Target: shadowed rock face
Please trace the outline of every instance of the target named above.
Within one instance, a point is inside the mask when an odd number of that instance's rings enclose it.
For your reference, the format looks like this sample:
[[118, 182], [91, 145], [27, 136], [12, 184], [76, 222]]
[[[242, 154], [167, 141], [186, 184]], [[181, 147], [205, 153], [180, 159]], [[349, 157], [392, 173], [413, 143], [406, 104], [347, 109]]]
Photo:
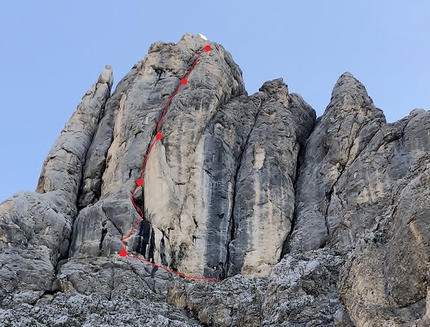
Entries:
[[[391, 187], [390, 177], [383, 173], [384, 166], [371, 151], [370, 144], [375, 135], [386, 123], [383, 113], [374, 106], [363, 85], [349, 73], [345, 73], [339, 78], [332, 92], [331, 102], [310, 136], [302, 158], [299, 173], [300, 177], [297, 184], [296, 211], [295, 229], [286, 247], [303, 251], [324, 247], [328, 243], [340, 247], [347, 247], [353, 245], [357, 239], [358, 234], [363, 232], [375, 224], [375, 210], [383, 210], [384, 206], [381, 202]], [[369, 215], [353, 209], [359, 206], [365, 207]], [[349, 209], [354, 217], [344, 215], [344, 209]]]
[[[36, 192], [21, 192], [0, 204], [0, 320], [6, 326], [77, 326], [86, 325], [115, 326], [133, 324], [154, 326], [429, 326], [430, 319], [427, 307], [429, 256], [430, 113], [415, 109], [408, 117], [388, 125], [381, 110], [376, 108], [362, 84], [349, 73], [343, 74], [337, 82], [324, 115], [316, 120], [315, 112], [298, 94], [291, 94], [281, 78], [265, 82], [256, 94], [247, 95], [240, 69], [221, 45], [187, 34], [177, 44], [157, 42], [150, 47], [148, 55], [134, 66], [111, 93], [113, 81], [111, 66], [106, 66], [96, 83], [89, 89], [45, 160]], [[188, 275], [223, 279], [221, 283], [186, 280], [138, 260], [120, 257], [121, 239], [140, 217], [130, 198], [166, 103], [198, 54], [208, 43], [212, 50], [203, 53], [170, 105], [161, 125], [162, 140], [155, 143], [147, 162], [143, 187], [139, 188], [134, 199], [144, 212], [144, 219], [127, 242], [127, 252]]]

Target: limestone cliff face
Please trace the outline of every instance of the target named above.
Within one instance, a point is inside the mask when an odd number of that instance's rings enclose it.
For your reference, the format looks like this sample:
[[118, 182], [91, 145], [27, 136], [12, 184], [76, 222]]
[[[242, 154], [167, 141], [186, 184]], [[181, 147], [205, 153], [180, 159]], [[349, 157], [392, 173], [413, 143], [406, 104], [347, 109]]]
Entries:
[[[387, 125], [383, 112], [374, 105], [363, 85], [349, 73], [343, 74], [335, 85], [330, 102], [323, 116], [316, 120], [315, 111], [297, 94], [291, 94], [281, 78], [265, 82], [256, 94], [247, 95], [240, 70], [223, 46], [187, 33], [177, 44], [157, 42], [150, 47], [148, 55], [134, 66], [111, 93], [113, 82], [111, 66], [106, 66], [96, 83], [89, 89], [45, 160], [36, 192], [21, 192], [0, 204], [0, 321], [6, 326], [78, 326], [83, 325], [204, 326], [428, 326], [430, 322], [427, 299], [429, 263], [429, 217], [430, 113], [418, 109], [399, 122]], [[164, 137], [154, 145], [147, 160], [143, 186], [138, 188], [133, 200], [144, 212], [144, 219], [126, 242], [127, 253], [181, 273], [197, 277], [216, 278], [223, 282], [187, 280], [139, 260], [120, 256], [121, 240], [140, 217], [131, 197], [164, 107], [176, 90], [159, 129]], [[189, 75], [190, 67], [198, 54], [208, 43], [212, 50], [201, 55]], [[188, 82], [178, 88], [184, 75]]]
[[[315, 113], [298, 95], [289, 95], [287, 87], [280, 79], [265, 83], [260, 92], [250, 97], [246, 93], [240, 69], [221, 45], [212, 44], [212, 50], [201, 56], [195, 68], [187, 78], [188, 82], [172, 100], [161, 126], [163, 138], [152, 150], [145, 170], [143, 200], [140, 192], [135, 200], [142, 203], [146, 219], [140, 230], [128, 243], [128, 251], [141, 253], [146, 258], [184, 273], [199, 276], [223, 278], [242, 272], [248, 275], [268, 275], [271, 267], [279, 261], [283, 244], [290, 231], [294, 208], [294, 187], [298, 152], [309, 134], [314, 123]], [[130, 200], [130, 194], [139, 176], [146, 152], [165, 103], [189, 69], [188, 65], [206, 44], [203, 39], [187, 35], [177, 44], [154, 43], [145, 59], [137, 64], [107, 102], [99, 128], [87, 153], [79, 201], [80, 211], [75, 220], [70, 257], [80, 257], [116, 254], [121, 248], [120, 237], [127, 233], [139, 217]]]

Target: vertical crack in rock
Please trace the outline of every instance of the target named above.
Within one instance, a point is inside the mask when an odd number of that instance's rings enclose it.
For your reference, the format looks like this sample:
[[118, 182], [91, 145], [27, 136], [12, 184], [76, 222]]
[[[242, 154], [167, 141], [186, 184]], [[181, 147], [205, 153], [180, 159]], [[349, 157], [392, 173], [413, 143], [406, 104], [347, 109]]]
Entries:
[[[336, 180], [332, 184], [331, 188], [326, 196], [326, 204], [327, 204], [324, 215], [325, 224], [327, 232], [328, 237], [325, 243], [320, 245], [324, 248], [332, 238], [335, 230], [330, 224], [329, 220], [331, 215], [331, 206], [333, 203], [333, 196], [336, 195], [336, 188], [339, 182], [344, 178], [344, 174], [359, 158], [361, 153], [366, 149], [368, 144], [372, 142], [372, 140], [377, 133], [378, 129], [375, 128], [371, 125], [374, 124], [374, 120], [372, 119], [358, 126], [358, 128], [352, 136], [351, 133], [348, 137], [351, 141], [349, 146], [346, 151], [347, 155], [346, 156], [347, 160], [345, 165], [340, 165], [340, 171], [338, 167], [338, 176]], [[360, 138], [362, 131], [367, 128], [369, 128], [369, 131], [366, 136], [366, 140], [364, 143]], [[357, 143], [362, 143], [362, 144], [357, 150]]]
[[[350, 74], [345, 72], [338, 80], [333, 90], [330, 104], [314, 129], [307, 143], [296, 189], [296, 205], [297, 209], [295, 229], [289, 239], [289, 243], [287, 247], [299, 250], [309, 250], [323, 247], [331, 241], [342, 219], [348, 224], [338, 213], [342, 210], [339, 206], [342, 202], [342, 190], [346, 181], [345, 177], [354, 166], [355, 176], [360, 172], [356, 160], [380, 128], [385, 122], [382, 112], [374, 106], [363, 85]], [[351, 175], [349, 180], [356, 178]], [[309, 185], [316, 185], [310, 189]]]
[[[204, 135], [210, 123], [223, 105], [246, 93], [239, 68], [234, 63], [226, 62], [232, 58], [221, 46], [211, 43], [212, 50], [201, 55], [191, 74], [187, 78], [187, 84], [183, 86], [173, 99], [168, 109], [162, 125], [163, 141], [155, 145], [148, 160], [147, 169], [145, 173], [145, 206], [148, 213], [147, 217], [155, 231], [156, 262], [160, 263], [161, 257], [160, 253], [161, 239], [164, 233], [169, 238], [164, 238], [163, 248], [170, 266], [184, 273], [201, 276], [213, 273], [218, 274], [220, 270], [219, 264], [226, 260], [215, 260], [216, 255], [205, 258], [212, 237], [217, 238], [223, 243], [226, 236], [225, 232], [216, 232], [208, 212], [210, 204], [211, 190], [214, 179], [207, 173], [210, 169], [204, 170], [205, 146], [206, 141]], [[189, 69], [187, 65], [205, 45], [202, 41], [186, 35], [176, 46], [155, 45], [147, 59], [159, 49], [166, 48], [166, 65], [156, 64], [168, 71], [167, 66], [172, 66], [170, 70], [182, 77]], [[157, 83], [169, 97], [173, 92], [166, 88], [169, 82], [168, 76]], [[220, 202], [224, 200], [222, 192], [215, 195]], [[225, 245], [219, 249], [224, 257]], [[226, 214], [225, 210], [214, 215]], [[180, 82], [176, 80], [173, 89]], [[223, 221], [217, 216], [218, 223]], [[208, 252], [215, 252], [214, 248]]]
[[103, 229], [102, 227], [102, 232], [100, 240], [99, 248], [100, 252], [100, 256], [102, 252], [102, 248], [103, 242], [106, 236], [107, 232], [107, 228], [105, 228], [106, 222], [104, 222], [102, 223]]
[[[387, 124], [382, 111], [376, 108], [362, 84], [349, 73], [344, 73], [335, 84], [329, 104], [323, 116], [315, 122], [315, 111], [298, 95], [290, 92], [281, 79], [269, 80], [251, 97], [246, 93], [241, 70], [222, 46], [187, 33], [177, 44], [158, 42], [151, 46], [147, 56], [135, 65], [111, 95], [112, 73], [109, 65], [87, 92], [46, 158], [36, 192], [21, 192], [0, 204], [0, 318], [5, 325], [36, 325], [42, 321], [45, 325], [106, 325], [106, 309], [111, 313], [108, 324], [118, 327], [131, 316], [137, 321], [152, 321], [154, 325], [197, 326], [207, 325], [234, 326], [316, 325], [320, 326], [429, 326], [430, 291], [428, 285], [430, 193], [430, 113], [418, 108], [396, 123]], [[161, 127], [163, 139], [155, 144], [145, 169], [144, 188], [138, 188], [134, 200], [145, 213], [145, 219], [127, 241], [128, 251], [138, 253], [149, 260], [188, 275], [224, 279], [223, 283], [187, 281], [141, 261], [120, 257], [121, 238], [140, 217], [130, 198], [165, 104], [189, 69], [196, 55], [208, 43], [212, 50], [201, 55], [194, 69], [172, 101]]]
[[59, 261], [67, 257], [72, 229], [72, 225], [77, 213], [77, 196], [81, 182], [83, 165], [103, 108], [110, 95], [110, 90], [113, 82], [112, 69], [107, 65], [99, 77], [98, 82], [89, 88], [75, 112], [69, 120], [44, 161], [36, 192], [20, 192], [10, 199], [0, 204], [0, 279], [6, 280], [9, 285], [5, 288], [0, 284], [0, 299], [22, 286], [36, 292], [48, 290], [57, 287], [55, 281]]
[[249, 136], [254, 126], [256, 121], [256, 116], [254, 122], [254, 123], [246, 138], [242, 151], [241, 151], [237, 161], [237, 164], [233, 181], [234, 181], [233, 191], [232, 196], [232, 209], [230, 221], [228, 228], [230, 231], [230, 238], [227, 244], [226, 251], [227, 249], [225, 268], [225, 274], [224, 278], [234, 275], [237, 270], [232, 263], [231, 251], [232, 243], [235, 239], [236, 233], [236, 221], [234, 213], [236, 194], [237, 196], [236, 188], [237, 186], [238, 176], [242, 160], [243, 153], [245, 149], [248, 142]]
[[139, 231], [138, 235], [139, 235], [137, 248], [136, 251], [144, 256], [144, 258], [150, 261], [154, 262], [154, 250], [155, 246], [154, 231], [151, 227], [150, 223], [146, 220], [142, 220], [140, 224]]
[[235, 235], [229, 247], [231, 264], [229, 275], [233, 275], [239, 272], [251, 276], [267, 276], [272, 266], [278, 262], [281, 255], [284, 242], [291, 228], [291, 224], [294, 207], [294, 183], [298, 151], [310, 132], [315, 120], [315, 111], [296, 95], [292, 96], [288, 95], [288, 88], [280, 78], [266, 83], [259, 89], [267, 97], [261, 104], [261, 109], [256, 117], [255, 124], [250, 134], [242, 158], [237, 178], [234, 212], [235, 224]]
[[82, 172], [82, 183], [79, 191], [78, 202], [78, 207], [83, 208], [95, 202], [101, 197], [102, 177], [105, 171], [107, 165], [108, 151], [111, 146], [114, 136], [114, 124], [120, 104], [122, 98], [128, 89], [138, 76], [140, 64], [136, 64], [133, 68], [118, 84], [115, 91], [105, 104], [103, 113], [91, 144], [86, 154], [86, 160]]
[[231, 240], [234, 235], [234, 221], [233, 212], [235, 197], [235, 188], [238, 169], [248, 136], [255, 122], [255, 117], [259, 109], [254, 102], [257, 95], [252, 97], [243, 96], [232, 98], [227, 105], [221, 107], [211, 120], [205, 132], [204, 152], [205, 156], [203, 167], [204, 176], [208, 179], [207, 186], [209, 191], [207, 196], [208, 207], [207, 212], [208, 218], [206, 235], [207, 239], [205, 258], [204, 276], [222, 279], [226, 277], [230, 260], [230, 246]]
[[106, 211], [106, 210], [105, 206], [101, 205], [100, 207], [103, 213], [107, 220], [111, 222], [114, 227], [118, 232], [121, 236], [121, 237], [123, 236], [123, 232], [121, 228], [120, 228], [115, 224], [115, 220], [110, 219]]
[[45, 160], [37, 187], [36, 192], [41, 193], [55, 192], [73, 208], [72, 216], [76, 216], [76, 211], [77, 195], [81, 184], [82, 170], [85, 163], [86, 155], [92, 141], [99, 122], [100, 114], [104, 107], [110, 95], [110, 91], [113, 81], [112, 71], [110, 66], [106, 66], [99, 78], [98, 83], [94, 85], [87, 91], [77, 109], [68, 122]]
[[236, 248], [235, 244], [237, 237], [237, 225], [238, 221], [235, 217], [235, 213], [237, 192], [238, 178], [239, 174], [242, 164], [243, 160], [243, 156], [248, 146], [250, 136], [255, 126], [263, 104], [265, 100], [263, 98], [259, 105], [256, 109], [256, 112], [253, 118], [252, 125], [247, 134], [240, 152], [237, 158], [237, 163], [234, 176], [234, 182], [232, 198], [232, 205], [231, 222], [229, 226], [231, 229], [230, 235], [230, 239], [227, 244], [227, 252], [225, 269], [226, 275], [225, 277], [235, 275], [240, 272], [243, 262], [240, 257], [237, 258]]
[[[290, 231], [288, 233], [283, 244], [281, 254], [279, 260], [280, 262], [285, 255], [291, 251], [290, 244], [291, 239], [294, 232], [296, 228], [297, 216], [298, 215], [297, 208], [297, 184], [300, 177], [300, 168], [304, 158], [304, 155], [307, 142], [307, 138], [305, 143], [304, 141], [300, 149], [297, 157], [296, 170], [295, 174], [296, 178], [293, 184], [294, 192], [294, 208], [292, 216], [291, 225]], [[317, 120], [310, 130], [313, 131], [314, 126], [319, 122]]]

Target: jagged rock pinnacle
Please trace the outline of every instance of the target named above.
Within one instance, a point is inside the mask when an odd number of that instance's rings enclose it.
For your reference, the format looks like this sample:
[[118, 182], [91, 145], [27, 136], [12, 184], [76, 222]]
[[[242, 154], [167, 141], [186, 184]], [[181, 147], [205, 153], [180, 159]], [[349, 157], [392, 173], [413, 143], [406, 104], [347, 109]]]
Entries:
[[364, 86], [348, 72], [341, 75], [333, 88], [331, 99], [322, 117], [316, 119], [315, 112], [298, 94], [290, 94], [282, 78], [264, 82], [258, 93], [248, 96], [242, 77], [242, 71], [222, 45], [208, 41], [205, 36], [186, 33], [177, 44], [154, 42], [143, 60], [137, 62], [112, 93], [113, 77], [111, 66], [106, 65], [95, 84], [90, 87], [48, 154], [35, 192], [21, 192], [0, 204], [0, 320], [6, 326], [36, 325], [45, 326], [69, 325], [116, 326], [132, 323], [161, 326], [299, 326], [306, 325], [343, 326], [402, 326], [406, 324], [428, 325], [428, 291], [429, 223], [430, 113], [418, 109], [397, 123], [387, 124], [382, 111], [375, 107]]

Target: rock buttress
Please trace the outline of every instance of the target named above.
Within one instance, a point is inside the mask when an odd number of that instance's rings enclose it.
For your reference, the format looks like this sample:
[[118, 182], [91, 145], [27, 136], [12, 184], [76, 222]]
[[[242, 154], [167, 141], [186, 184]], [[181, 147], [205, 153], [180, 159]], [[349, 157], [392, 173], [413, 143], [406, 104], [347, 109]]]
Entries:
[[[298, 151], [312, 128], [316, 114], [298, 95], [289, 95], [286, 85], [280, 79], [266, 83], [258, 93], [248, 98], [239, 68], [221, 45], [210, 43], [212, 50], [202, 54], [185, 84], [172, 100], [161, 126], [162, 141], [156, 143], [149, 156], [144, 178], [144, 192], [138, 191], [135, 201], [141, 204], [145, 214], [145, 220], [137, 233], [128, 242], [128, 250], [140, 252], [145, 258], [186, 274], [221, 278], [238, 273], [267, 275], [271, 266], [279, 260], [283, 243], [289, 232], [294, 208], [294, 184]], [[74, 237], [71, 252], [72, 256], [105, 255], [116, 253], [121, 248], [120, 239], [139, 217], [131, 203], [130, 194], [139, 175], [148, 146], [154, 136], [153, 132], [166, 102], [190, 67], [196, 55], [206, 44], [201, 38], [185, 35], [178, 44], [154, 43], [143, 61], [137, 64], [121, 83], [108, 102], [98, 131], [91, 146], [84, 176], [85, 184], [80, 197], [82, 205], [95, 203], [82, 209], [74, 226]], [[249, 173], [258, 179], [254, 182], [244, 180]], [[254, 194], [250, 198], [247, 193], [251, 182]], [[245, 211], [256, 209], [255, 214], [250, 216]], [[262, 228], [251, 230], [258, 222]]]

